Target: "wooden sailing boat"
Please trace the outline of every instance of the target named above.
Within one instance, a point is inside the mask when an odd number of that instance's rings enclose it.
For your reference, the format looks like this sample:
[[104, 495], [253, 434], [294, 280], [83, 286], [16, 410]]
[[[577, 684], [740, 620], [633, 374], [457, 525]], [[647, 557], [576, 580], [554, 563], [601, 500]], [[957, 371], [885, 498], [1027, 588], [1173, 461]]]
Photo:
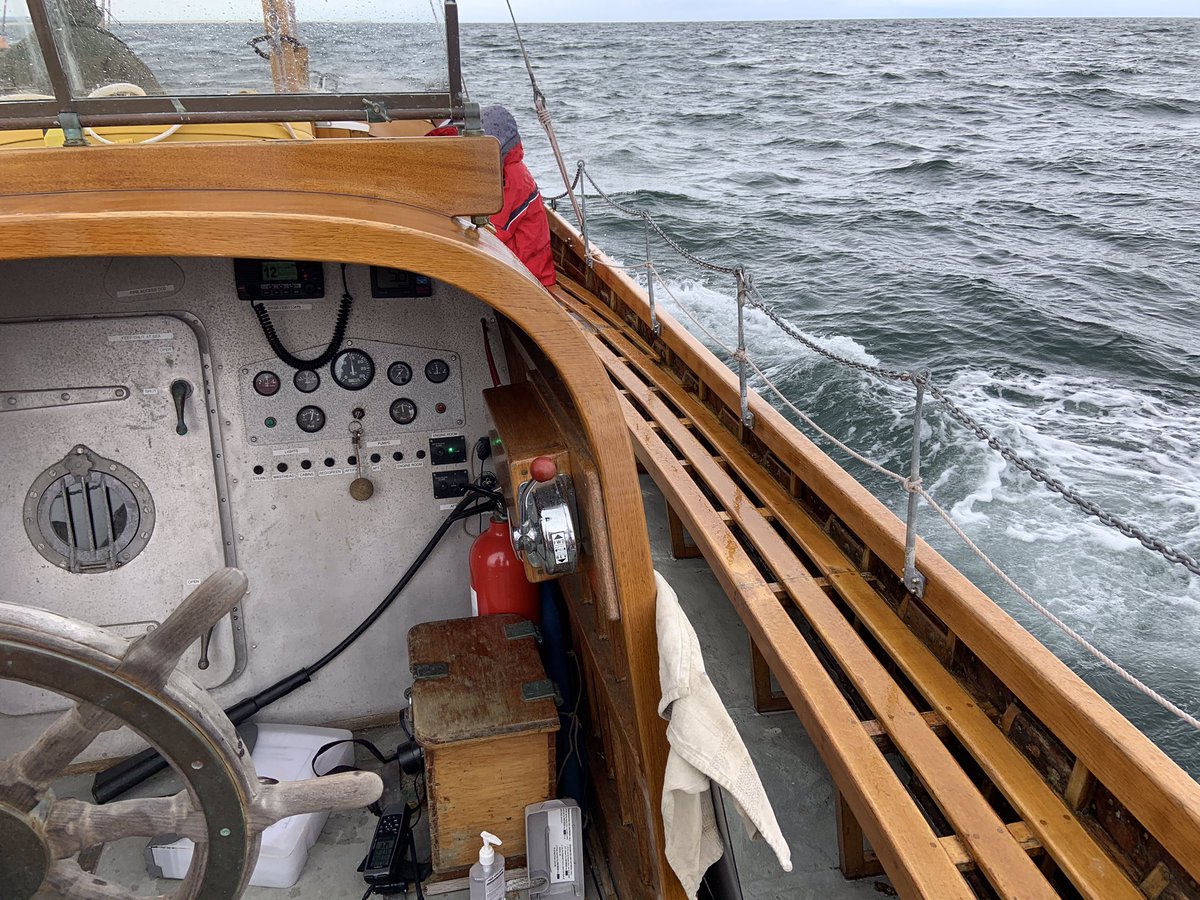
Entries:
[[[292, 691], [269, 714], [296, 722], [366, 728], [393, 721], [411, 677], [403, 635], [416, 623], [466, 614], [468, 537], [453, 533], [400, 605], [319, 676], [295, 662], [360, 619], [459, 497], [461, 462], [426, 455], [494, 432], [514, 522], [536, 458], [548, 457], [573, 488], [578, 556], [557, 577], [584, 686], [582, 744], [590, 765], [594, 888], [605, 897], [679, 897], [683, 892], [666, 860], [660, 799], [669, 748], [660, 716], [653, 566], [672, 569], [666, 555], [707, 561], [710, 609], [734, 610], [750, 639], [742, 674], [759, 712], [794, 710], [826, 768], [831, 799], [786, 785], [801, 759], [776, 752], [762, 771], [780, 805], [809, 804], [836, 826], [836, 857], [847, 880], [883, 874], [903, 897], [1200, 897], [1200, 785], [928, 545], [917, 546], [922, 596], [904, 586], [904, 528], [897, 518], [756, 394], [743, 417], [737, 378], [668, 314], [651, 311], [645, 292], [559, 216], [551, 215], [559, 284], [547, 292], [481, 224], [501, 203], [497, 141], [477, 133], [478, 108], [462, 96], [455, 3], [445, 3], [448, 88], [436, 94], [308, 94], [307, 55], [291, 3], [263, 0], [275, 95], [85, 96], [96, 86], [75, 84], [42, 0], [28, 5], [49, 81], [0, 107], [0, 401], [5, 472], [0, 658], [5, 676], [52, 694], [4, 693], [0, 780], [0, 880], [6, 896], [125, 897], [128, 890], [90, 874], [89, 852], [124, 837], [182, 833], [201, 847], [178, 896], [231, 897], [245, 889], [265, 825], [303, 810], [360, 807], [379, 795], [379, 780], [366, 772], [263, 787], [221, 707], [246, 694]], [[141, 749], [141, 735], [165, 755], [184, 785], [177, 796], [102, 806], [64, 797], [59, 779]], [[357, 298], [334, 363], [291, 372], [240, 297], [271, 297], [276, 339], [311, 358], [326, 345], [333, 293]], [[778, 896], [853, 894], [817, 872], [834, 839], [789, 834], [802, 858]], [[412, 122], [455, 120], [457, 138], [382, 137]], [[664, 499], [669, 529], [650, 531], [644, 490]], [[732, 896], [755, 878], [744, 866], [713, 893]], [[492, 388], [484, 360], [494, 351], [505, 386]], [[476, 326], [483, 316], [502, 339], [494, 348]], [[421, 277], [433, 296], [409, 291]]]

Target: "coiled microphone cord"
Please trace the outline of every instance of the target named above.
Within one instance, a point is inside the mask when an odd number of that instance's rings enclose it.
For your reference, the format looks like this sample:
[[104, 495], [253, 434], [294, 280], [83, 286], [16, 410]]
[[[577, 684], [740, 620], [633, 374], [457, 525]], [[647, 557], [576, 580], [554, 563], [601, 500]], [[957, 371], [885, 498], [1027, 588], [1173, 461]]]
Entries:
[[319, 356], [309, 360], [302, 359], [289, 352], [283, 345], [274, 327], [267, 309], [261, 302], [252, 303], [252, 308], [259, 322], [265, 338], [278, 359], [294, 369], [318, 369], [329, 363], [340, 350], [348, 324], [354, 300], [349, 291], [346, 273], [346, 263], [340, 265], [344, 291], [339, 307], [332, 337], [328, 346]]

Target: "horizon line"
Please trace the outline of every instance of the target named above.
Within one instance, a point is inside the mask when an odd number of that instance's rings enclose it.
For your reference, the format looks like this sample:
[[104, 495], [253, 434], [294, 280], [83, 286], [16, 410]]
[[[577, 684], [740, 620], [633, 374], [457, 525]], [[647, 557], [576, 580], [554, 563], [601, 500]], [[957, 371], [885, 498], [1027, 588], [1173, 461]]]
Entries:
[[[1200, 15], [1134, 15], [1113, 13], [1084, 15], [1037, 15], [1015, 14], [993, 15], [970, 15], [840, 16], [774, 19], [657, 19], [635, 20], [556, 20], [520, 22], [521, 27], [535, 25], [615, 25], [678, 24], [762, 24], [812, 22], [873, 22], [939, 21], [1080, 20], [1188, 21], [1200, 20]], [[248, 18], [219, 20], [169, 19], [119, 19], [119, 24], [167, 24], [180, 25], [219, 24], [253, 24], [259, 20]], [[399, 24], [441, 26], [439, 21], [406, 22], [399, 20], [339, 19], [306, 19], [297, 24]], [[509, 19], [461, 20], [462, 25], [487, 24], [511, 24]], [[28, 17], [14, 18], [9, 16], [8, 23], [33, 24]]]

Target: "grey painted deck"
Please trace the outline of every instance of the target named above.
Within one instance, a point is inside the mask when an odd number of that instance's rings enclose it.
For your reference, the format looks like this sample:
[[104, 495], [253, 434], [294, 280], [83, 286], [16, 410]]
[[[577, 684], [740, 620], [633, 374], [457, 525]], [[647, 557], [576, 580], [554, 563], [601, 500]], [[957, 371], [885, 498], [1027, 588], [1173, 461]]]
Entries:
[[706, 669], [754, 760], [792, 854], [793, 872], [783, 872], [765, 842], [749, 840], [731, 803], [727, 804], [729, 819], [729, 843], [746, 900], [876, 898], [894, 893], [885, 878], [847, 882], [838, 867], [833, 782], [796, 716], [791, 711], [761, 715], [754, 710], [750, 671], [749, 640], [745, 627], [703, 559], [679, 560], [672, 559], [664, 499], [650, 478], [643, 475], [642, 488], [655, 566], [673, 587], [696, 632], [704, 654]]
[[[884, 878], [847, 883], [838, 871], [832, 782], [798, 720], [791, 712], [760, 715], [753, 709], [750, 677], [749, 644], [745, 628], [703, 560], [672, 560], [663, 498], [650, 479], [643, 476], [642, 484], [655, 566], [674, 587], [695, 628], [705, 655], [707, 670], [756, 763], [792, 853], [793, 872], [782, 872], [765, 842], [748, 840], [732, 804], [728, 804], [730, 849], [746, 900], [841, 900], [845, 898], [877, 898], [895, 893]], [[250, 900], [336, 900], [362, 897], [365, 885], [356, 870], [376, 821], [366, 810], [331, 814], [297, 885], [289, 889], [250, 888], [244, 896]], [[106, 848], [96, 873], [148, 895], [171, 891], [177, 883], [147, 877], [143, 855], [145, 839], [131, 839]], [[393, 748], [404, 738], [397, 728], [373, 732], [370, 736], [383, 749]], [[56, 786], [59, 795], [85, 796], [88, 779], [73, 779]], [[170, 776], [161, 776], [141, 789], [142, 796], [174, 791]], [[371, 768], [374, 763], [359, 749], [361, 765]], [[466, 898], [464, 890], [443, 897]]]

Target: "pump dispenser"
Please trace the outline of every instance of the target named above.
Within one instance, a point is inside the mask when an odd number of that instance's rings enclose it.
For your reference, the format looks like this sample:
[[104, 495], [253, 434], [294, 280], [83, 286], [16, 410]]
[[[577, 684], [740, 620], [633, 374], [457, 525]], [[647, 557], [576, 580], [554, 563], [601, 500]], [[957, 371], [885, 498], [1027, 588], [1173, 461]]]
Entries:
[[482, 845], [479, 854], [478, 862], [471, 867], [469, 875], [470, 900], [504, 900], [506, 883], [505, 878], [505, 858], [495, 851], [492, 845], [501, 845], [502, 841], [490, 832], [481, 832]]

